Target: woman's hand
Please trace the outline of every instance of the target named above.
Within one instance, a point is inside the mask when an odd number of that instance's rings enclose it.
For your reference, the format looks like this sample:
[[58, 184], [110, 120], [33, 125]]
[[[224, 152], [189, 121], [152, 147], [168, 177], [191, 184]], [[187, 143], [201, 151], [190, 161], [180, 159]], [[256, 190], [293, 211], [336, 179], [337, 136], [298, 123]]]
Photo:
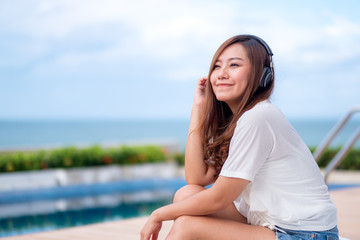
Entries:
[[206, 83], [208, 79], [207, 77], [203, 77], [199, 79], [197, 84], [194, 96], [194, 105], [198, 106], [202, 106], [204, 104], [205, 96], [205, 91]]
[[153, 240], [157, 240], [158, 238], [159, 233], [162, 226], [162, 222], [157, 220], [156, 219], [152, 214], [149, 218], [147, 222], [144, 226], [141, 232], [141, 240], [148, 240], [152, 239]]

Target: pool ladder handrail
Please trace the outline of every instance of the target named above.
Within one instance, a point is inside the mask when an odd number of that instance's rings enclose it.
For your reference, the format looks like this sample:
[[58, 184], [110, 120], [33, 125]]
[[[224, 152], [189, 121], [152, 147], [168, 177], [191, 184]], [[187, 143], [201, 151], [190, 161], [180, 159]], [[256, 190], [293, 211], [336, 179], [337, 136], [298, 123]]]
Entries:
[[[328, 134], [315, 150], [313, 154], [314, 159], [318, 162], [320, 158], [321, 158], [333, 139], [337, 136], [340, 131], [346, 124], [355, 112], [360, 112], [360, 106], [356, 106], [348, 112], [348, 114], [333, 127]], [[327, 183], [327, 179], [331, 171], [335, 169], [344, 159], [349, 152], [360, 136], [360, 125], [359, 127], [342, 147], [340, 150], [330, 162], [326, 167], [324, 173], [324, 179]]]

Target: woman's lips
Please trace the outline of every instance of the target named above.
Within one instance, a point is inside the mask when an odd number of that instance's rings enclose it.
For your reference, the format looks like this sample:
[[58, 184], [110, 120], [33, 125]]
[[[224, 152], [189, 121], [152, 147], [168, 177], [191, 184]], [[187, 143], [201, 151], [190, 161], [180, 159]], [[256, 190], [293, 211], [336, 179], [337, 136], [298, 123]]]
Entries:
[[227, 84], [221, 83], [223, 84], [218, 84], [215, 86], [220, 87], [229, 87], [233, 85], [231, 84]]

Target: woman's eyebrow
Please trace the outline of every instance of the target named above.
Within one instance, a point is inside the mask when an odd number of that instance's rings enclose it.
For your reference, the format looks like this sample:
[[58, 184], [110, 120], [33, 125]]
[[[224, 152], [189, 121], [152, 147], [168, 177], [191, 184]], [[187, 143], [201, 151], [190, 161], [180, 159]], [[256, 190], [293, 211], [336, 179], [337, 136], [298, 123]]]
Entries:
[[244, 59], [239, 57], [233, 57], [228, 59], [231, 61], [232, 60], [239, 60], [244, 61]]
[[[239, 57], [232, 57], [228, 59], [228, 61], [237, 60], [244, 61], [244, 59]], [[221, 62], [223, 61], [219, 59], [217, 60], [215, 61], [217, 62]]]

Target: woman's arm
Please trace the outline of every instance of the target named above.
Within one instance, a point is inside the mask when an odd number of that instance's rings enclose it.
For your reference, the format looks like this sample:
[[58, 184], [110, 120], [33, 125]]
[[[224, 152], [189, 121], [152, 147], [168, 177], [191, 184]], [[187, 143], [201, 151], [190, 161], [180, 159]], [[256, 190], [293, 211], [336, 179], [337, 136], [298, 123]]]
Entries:
[[199, 79], [194, 96], [193, 105], [190, 122], [189, 130], [186, 147], [185, 154], [185, 177], [188, 184], [194, 184], [204, 186], [211, 184], [214, 180], [215, 169], [209, 167], [204, 161], [203, 145], [201, 141], [201, 135], [199, 127], [202, 111], [204, 107], [205, 103], [205, 89], [207, 77], [202, 77], [204, 78]]
[[244, 179], [224, 177], [220, 176], [211, 188], [202, 191], [197, 194], [182, 201], [171, 204], [158, 209], [153, 212], [141, 233], [141, 239], [149, 239], [153, 234], [157, 235], [162, 221], [173, 220], [181, 216], [188, 215], [195, 216], [212, 214], [230, 205], [242, 192], [250, 181]]
[[198, 129], [200, 119], [201, 109], [197, 106], [193, 106], [191, 117], [189, 130], [186, 147], [185, 154], [185, 178], [188, 184], [194, 184], [204, 186], [206, 186], [214, 182], [214, 178], [215, 170], [207, 165], [204, 161], [203, 145], [201, 141], [201, 135], [199, 127]]

